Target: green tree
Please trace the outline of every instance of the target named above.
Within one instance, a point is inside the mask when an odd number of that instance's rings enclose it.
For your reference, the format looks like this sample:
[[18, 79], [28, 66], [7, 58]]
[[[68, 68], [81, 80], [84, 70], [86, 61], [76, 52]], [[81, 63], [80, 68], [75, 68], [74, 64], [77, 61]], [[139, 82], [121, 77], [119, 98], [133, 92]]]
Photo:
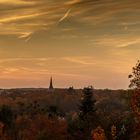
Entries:
[[2, 105], [0, 108], [0, 121], [4, 123], [7, 127], [10, 127], [13, 121], [13, 114], [11, 109], [10, 106], [6, 105]]
[[91, 87], [86, 87], [88, 88], [84, 88], [83, 91], [83, 97], [81, 99], [81, 104], [79, 108], [80, 112], [79, 117], [84, 120], [87, 119], [88, 116], [93, 115], [94, 115], [96, 111], [95, 106], [95, 102], [97, 101], [93, 99], [93, 88]]
[[80, 130], [83, 134], [83, 135], [82, 139], [85, 140], [90, 139], [91, 133], [91, 131], [97, 127], [98, 123], [97, 117], [96, 114], [95, 104], [96, 100], [93, 97], [93, 87], [87, 87], [83, 89], [83, 95], [81, 99], [81, 104], [79, 108], [80, 111], [79, 116], [79, 124], [80, 124], [79, 126]]

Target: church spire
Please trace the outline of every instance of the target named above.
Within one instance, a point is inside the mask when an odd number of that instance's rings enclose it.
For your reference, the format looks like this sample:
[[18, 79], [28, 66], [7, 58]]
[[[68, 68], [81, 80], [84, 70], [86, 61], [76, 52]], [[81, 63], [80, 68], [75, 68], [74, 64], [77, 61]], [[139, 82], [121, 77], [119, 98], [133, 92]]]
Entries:
[[50, 84], [49, 89], [52, 90], [53, 89], [53, 85], [52, 76], [50, 79]]

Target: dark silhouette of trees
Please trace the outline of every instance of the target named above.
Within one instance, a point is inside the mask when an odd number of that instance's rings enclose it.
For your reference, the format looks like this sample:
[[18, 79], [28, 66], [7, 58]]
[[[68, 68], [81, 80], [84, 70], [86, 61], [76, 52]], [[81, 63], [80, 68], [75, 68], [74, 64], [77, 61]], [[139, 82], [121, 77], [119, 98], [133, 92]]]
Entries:
[[68, 92], [71, 94], [72, 94], [76, 93], [74, 87], [72, 86], [68, 88]]
[[79, 139], [85, 140], [90, 139], [91, 135], [91, 131], [95, 128], [97, 127], [97, 123], [98, 123], [96, 114], [95, 103], [96, 102], [93, 97], [93, 87], [87, 87], [83, 89], [83, 93], [80, 101], [79, 110], [79, 114], [77, 119], [70, 122], [69, 124], [68, 131], [74, 136], [74, 140], [81, 140]]
[[132, 68], [132, 74], [129, 75], [130, 80], [130, 84], [129, 87], [132, 88], [140, 89], [140, 62], [139, 59], [135, 67]]
[[6, 105], [2, 105], [0, 108], [0, 121], [4, 123], [6, 126], [10, 127], [12, 123], [13, 119], [13, 114], [11, 109], [10, 106]]
[[133, 74], [129, 75], [130, 81], [130, 86], [128, 86], [134, 89], [134, 92], [132, 93], [131, 102], [131, 106], [134, 113], [135, 119], [135, 130], [136, 134], [134, 135], [139, 136], [139, 140], [140, 138], [140, 61], [138, 61], [135, 67], [133, 67], [132, 73]]
[[79, 117], [84, 120], [87, 119], [88, 116], [93, 115], [94, 115], [96, 111], [95, 106], [95, 102], [96, 102], [93, 98], [93, 88], [91, 87], [86, 87], [88, 88], [84, 88], [83, 91], [83, 97], [81, 99], [81, 104], [79, 108], [80, 112]]
[[79, 108], [80, 112], [79, 114], [80, 128], [81, 132], [84, 132], [83, 140], [89, 138], [92, 130], [97, 127], [98, 122], [96, 114], [95, 104], [96, 100], [93, 97], [93, 87], [91, 86], [92, 87], [87, 87], [83, 89], [83, 95], [81, 99], [81, 104]]
[[9, 136], [9, 134], [12, 138], [11, 139], [13, 138], [14, 132], [14, 126], [13, 128], [14, 124], [13, 126], [14, 122], [13, 113], [10, 106], [6, 105], [2, 105], [0, 108], [0, 123], [4, 124], [3, 125], [3, 127], [1, 129], [1, 135], [3, 136], [7, 139], [9, 139], [5, 137], [10, 137]]

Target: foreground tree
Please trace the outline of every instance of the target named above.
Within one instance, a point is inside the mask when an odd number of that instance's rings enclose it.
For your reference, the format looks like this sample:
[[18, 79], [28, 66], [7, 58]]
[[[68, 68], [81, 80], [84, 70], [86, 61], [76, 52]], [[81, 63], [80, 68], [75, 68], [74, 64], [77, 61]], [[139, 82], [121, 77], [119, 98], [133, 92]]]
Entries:
[[83, 94], [80, 102], [81, 102], [80, 106], [79, 107], [79, 118], [80, 126], [79, 126], [82, 133], [84, 133], [83, 138], [83, 140], [85, 139], [89, 139], [90, 135], [91, 135], [91, 131], [97, 127], [98, 123], [96, 113], [95, 104], [96, 100], [93, 97], [93, 87], [91, 86], [92, 87], [87, 87], [83, 89]]
[[91, 87], [87, 87], [83, 89], [83, 93], [80, 101], [79, 110], [79, 114], [77, 119], [71, 121], [68, 126], [68, 131], [71, 135], [72, 136], [74, 137], [72, 138], [70, 139], [79, 140], [86, 140], [91, 139], [91, 131], [95, 129], [98, 125], [97, 125], [98, 123], [96, 114], [95, 103], [96, 102], [93, 97], [93, 88]]
[[133, 70], [131, 75], [129, 75], [130, 81], [130, 86], [128, 86], [134, 89], [134, 91], [132, 95], [131, 102], [131, 106], [135, 116], [135, 130], [136, 134], [135, 135], [139, 136], [138, 140], [139, 138], [140, 140], [140, 62], [139, 60], [134, 68], [133, 66]]
[[81, 104], [79, 109], [80, 111], [79, 117], [84, 120], [88, 119], [86, 118], [93, 115], [94, 116], [96, 111], [95, 106], [95, 102], [96, 102], [93, 98], [93, 88], [91, 87], [86, 87], [88, 88], [84, 88], [83, 91], [83, 97], [81, 99]]
[[14, 123], [13, 114], [11, 107], [7, 105], [4, 105], [0, 106], [0, 139], [3, 140], [3, 139], [6, 140], [4, 139], [8, 140], [12, 140], [13, 138], [14, 132], [13, 134], [14, 130], [13, 123]]
[[6, 125], [8, 127], [10, 127], [13, 121], [13, 114], [11, 109], [10, 106], [6, 105], [2, 105], [0, 108], [0, 121]]
[[132, 68], [132, 74], [129, 75], [130, 80], [130, 84], [129, 87], [132, 88], [136, 89], [140, 89], [140, 62], [139, 59], [135, 67]]

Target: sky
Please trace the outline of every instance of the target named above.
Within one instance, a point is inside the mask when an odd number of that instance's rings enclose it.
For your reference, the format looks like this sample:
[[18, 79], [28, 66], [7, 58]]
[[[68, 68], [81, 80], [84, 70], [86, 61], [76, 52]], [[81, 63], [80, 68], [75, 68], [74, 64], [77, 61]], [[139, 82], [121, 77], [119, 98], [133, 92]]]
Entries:
[[76, 88], [82, 88], [85, 86], [92, 85], [96, 88], [124, 89], [128, 88], [129, 82], [128, 76], [131, 72], [137, 61], [140, 57], [140, 0], [0, 0], [0, 88], [31, 87], [48, 87], [51, 75], [53, 77], [54, 87], [66, 87], [73, 86]]

